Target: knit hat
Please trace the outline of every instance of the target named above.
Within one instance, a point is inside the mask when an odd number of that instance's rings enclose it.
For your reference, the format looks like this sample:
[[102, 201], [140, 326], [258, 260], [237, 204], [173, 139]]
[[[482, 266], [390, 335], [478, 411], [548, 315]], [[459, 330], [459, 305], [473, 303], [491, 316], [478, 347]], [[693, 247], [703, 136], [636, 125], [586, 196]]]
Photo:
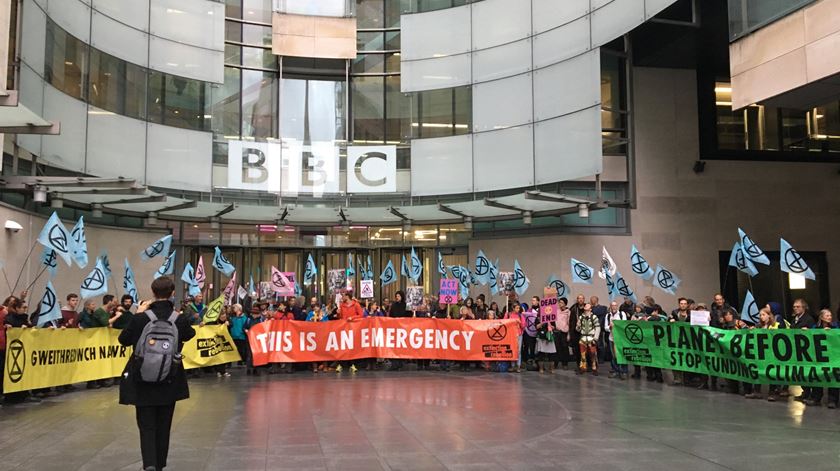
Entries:
[[783, 316], [782, 307], [780, 303], [773, 301], [775, 302], [769, 302], [768, 304], [770, 308], [772, 313], [776, 319], [778, 321], [779, 321], [783, 320]]

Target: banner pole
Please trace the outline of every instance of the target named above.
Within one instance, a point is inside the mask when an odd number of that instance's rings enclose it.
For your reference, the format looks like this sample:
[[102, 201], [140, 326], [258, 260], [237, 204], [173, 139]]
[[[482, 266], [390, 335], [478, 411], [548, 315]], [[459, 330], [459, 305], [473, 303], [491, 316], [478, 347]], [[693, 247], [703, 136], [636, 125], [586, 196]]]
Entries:
[[34, 286], [48, 267], [44, 266], [38, 274], [35, 279], [31, 284], [29, 284], [25, 290], [28, 291]]
[[3, 267], [2, 270], [7, 286], [9, 289], [9, 294], [12, 295], [13, 293], [12, 287], [9, 281], [5, 267]]
[[15, 283], [11, 290], [11, 294], [13, 294], [17, 287], [23, 272], [26, 266], [26, 262], [28, 262], [33, 251], [35, 247], [38, 243], [37, 239], [31, 246], [27, 255], [24, 260], [26, 260], [22, 266]]

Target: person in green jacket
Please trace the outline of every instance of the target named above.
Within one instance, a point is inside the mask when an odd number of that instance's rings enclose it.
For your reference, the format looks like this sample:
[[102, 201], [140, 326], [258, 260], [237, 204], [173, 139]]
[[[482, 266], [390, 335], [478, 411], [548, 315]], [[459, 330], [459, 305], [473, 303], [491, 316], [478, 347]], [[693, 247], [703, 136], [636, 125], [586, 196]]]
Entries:
[[100, 323], [100, 318], [97, 317], [95, 313], [96, 309], [96, 305], [94, 300], [89, 299], [85, 301], [83, 309], [79, 316], [79, 328], [91, 328], [107, 326], [107, 315], [105, 318], [104, 325]]

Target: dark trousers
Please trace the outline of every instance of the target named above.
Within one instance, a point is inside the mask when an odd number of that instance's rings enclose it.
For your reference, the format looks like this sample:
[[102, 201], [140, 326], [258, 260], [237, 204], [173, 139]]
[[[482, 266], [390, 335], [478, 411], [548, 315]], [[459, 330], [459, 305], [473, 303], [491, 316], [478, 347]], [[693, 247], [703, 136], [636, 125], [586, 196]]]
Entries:
[[[828, 402], [831, 403], [837, 404], [840, 397], [840, 389], [836, 388], [828, 388]], [[811, 388], [811, 394], [810, 398], [815, 401], [818, 402], [822, 401], [824, 388], [819, 387], [815, 388]]]
[[242, 339], [243, 340], [237, 339], [233, 339], [234, 343], [241, 358], [241, 362], [246, 365], [250, 365], [249, 361], [250, 351], [249, 347], [248, 340]]
[[157, 470], [161, 470], [166, 466], [169, 446], [171, 427], [175, 403], [162, 406], [136, 406], [136, 418], [139, 429], [143, 467], [153, 467]]
[[528, 334], [523, 334], [523, 351], [521, 352], [522, 358], [525, 361], [534, 360], [536, 356], [536, 337], [529, 336]]

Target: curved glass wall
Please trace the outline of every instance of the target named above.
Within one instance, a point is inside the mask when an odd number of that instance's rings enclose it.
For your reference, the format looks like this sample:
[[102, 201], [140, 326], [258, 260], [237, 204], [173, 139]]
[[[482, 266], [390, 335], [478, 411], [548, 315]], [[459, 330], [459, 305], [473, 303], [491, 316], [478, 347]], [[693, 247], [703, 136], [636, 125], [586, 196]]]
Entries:
[[72, 36], [48, 18], [46, 23], [45, 80], [54, 87], [68, 95], [102, 109], [122, 115], [155, 123], [195, 130], [209, 130], [208, 91], [212, 86], [206, 82], [177, 76], [141, 67], [103, 52]]

